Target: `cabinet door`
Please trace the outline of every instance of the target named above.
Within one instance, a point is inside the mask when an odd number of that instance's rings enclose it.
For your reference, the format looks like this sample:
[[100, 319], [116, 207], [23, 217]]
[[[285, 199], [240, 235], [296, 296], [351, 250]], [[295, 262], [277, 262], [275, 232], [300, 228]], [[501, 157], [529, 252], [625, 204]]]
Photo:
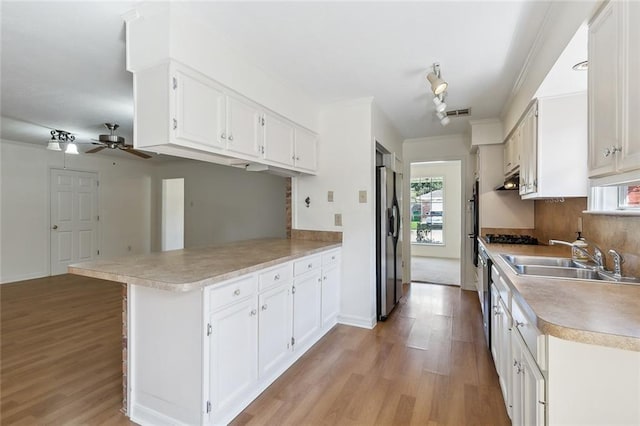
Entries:
[[322, 283], [322, 326], [323, 330], [328, 330], [336, 324], [340, 309], [340, 269], [336, 266], [334, 266], [323, 270]]
[[285, 363], [290, 353], [292, 332], [292, 307], [291, 284], [287, 283], [267, 291], [259, 296], [259, 345], [259, 378], [265, 378], [271, 375]]
[[230, 151], [243, 154], [250, 157], [257, 157], [261, 154], [260, 150], [262, 145], [262, 135], [263, 135], [261, 122], [262, 118], [262, 114], [261, 110], [245, 101], [228, 95], [227, 100], [227, 141], [226, 148]]
[[269, 161], [287, 166], [293, 166], [294, 162], [294, 127], [288, 123], [272, 115], [265, 113], [264, 132], [264, 158]]
[[319, 333], [321, 329], [321, 275], [319, 270], [304, 274], [294, 280], [293, 315], [293, 325], [295, 344], [294, 349], [299, 348], [305, 348]]
[[512, 417], [512, 373], [511, 340], [511, 325], [512, 321], [511, 316], [502, 299], [500, 299], [499, 304], [501, 313], [499, 329], [500, 335], [500, 356], [499, 381], [506, 407], [508, 415]]
[[620, 23], [619, 16], [619, 10], [621, 2], [611, 1], [603, 9], [594, 21], [590, 24], [588, 53], [589, 67], [588, 77], [589, 141], [589, 177], [606, 175], [615, 172], [617, 152], [612, 151], [620, 147], [620, 95], [621, 91], [620, 70], [620, 60], [621, 56], [619, 34]]
[[640, 32], [640, 3], [633, 1], [621, 3], [623, 22], [623, 40], [624, 76], [623, 104], [624, 120], [623, 128], [624, 130], [622, 150], [620, 156], [620, 170], [627, 171], [640, 169], [640, 78]]
[[225, 96], [220, 87], [211, 80], [193, 71], [179, 67], [174, 70], [173, 90], [175, 110], [172, 126], [176, 142], [184, 142], [198, 144], [207, 147], [224, 148], [224, 139], [225, 113], [226, 109], [225, 102]]
[[492, 283], [491, 288], [491, 345], [490, 349], [498, 375], [501, 376], [501, 362], [500, 358], [501, 354], [500, 348], [502, 344], [500, 328], [501, 324], [500, 317], [499, 294], [495, 286]]
[[546, 406], [544, 377], [540, 371], [537, 364], [528, 351], [525, 348], [522, 352], [522, 364], [521, 381], [522, 379], [523, 407], [522, 412], [524, 425], [533, 425], [544, 426], [545, 422], [545, 412]]
[[537, 192], [537, 105], [533, 104], [526, 114], [520, 126], [521, 152], [521, 183], [520, 194], [524, 195]]
[[317, 154], [316, 150], [317, 140], [316, 136], [311, 133], [301, 129], [296, 129], [295, 134], [295, 167], [301, 169], [312, 171], [317, 171]]
[[517, 331], [512, 331], [512, 338], [513, 363], [512, 410], [512, 425], [520, 425], [533, 426], [538, 425], [543, 426], [545, 422], [546, 401], [545, 396], [545, 385], [544, 378], [537, 364], [528, 351], [522, 338]]
[[210, 338], [210, 397], [212, 405], [212, 419], [217, 414], [228, 412], [248, 394], [257, 383], [257, 344], [258, 340], [257, 331], [257, 318], [256, 298], [244, 300], [212, 314], [210, 320], [212, 331]]
[[505, 176], [509, 175], [511, 170], [512, 162], [512, 149], [514, 137], [513, 134], [505, 143], [503, 152], [504, 162], [503, 168]]

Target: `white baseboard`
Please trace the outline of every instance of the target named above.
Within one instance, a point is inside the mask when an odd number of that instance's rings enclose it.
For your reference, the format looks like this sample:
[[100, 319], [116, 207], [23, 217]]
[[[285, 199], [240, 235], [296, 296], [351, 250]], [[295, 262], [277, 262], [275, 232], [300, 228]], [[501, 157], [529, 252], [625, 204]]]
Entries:
[[352, 326], [369, 329], [373, 329], [377, 322], [375, 317], [368, 318], [352, 315], [342, 315], [342, 314], [338, 316], [338, 323], [340, 324]]
[[46, 277], [50, 275], [46, 272], [38, 272], [36, 273], [32, 273], [20, 275], [5, 277], [0, 278], [0, 284], [7, 284], [16, 282], [21, 281], [34, 279]]
[[163, 414], [157, 411], [133, 402], [131, 409], [130, 417], [131, 421], [141, 425], [165, 426], [180, 425], [184, 425], [184, 423]]

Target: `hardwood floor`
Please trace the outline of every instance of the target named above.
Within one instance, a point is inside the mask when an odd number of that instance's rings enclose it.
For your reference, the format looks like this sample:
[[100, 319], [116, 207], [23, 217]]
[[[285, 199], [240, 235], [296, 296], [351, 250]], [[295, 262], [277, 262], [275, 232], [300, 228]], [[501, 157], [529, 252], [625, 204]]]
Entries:
[[[422, 425], [509, 424], [492, 361], [483, 339], [477, 295], [455, 287], [421, 284], [414, 284], [389, 320], [370, 330], [338, 325], [234, 420], [233, 425], [328, 424], [351, 425]], [[65, 275], [0, 286], [1, 318], [1, 373], [0, 424], [41, 424], [132, 424], [121, 412], [121, 290], [118, 284], [69, 275]]]
[[233, 421], [232, 425], [278, 425], [282, 424], [399, 425], [510, 425], [504, 405], [496, 372], [482, 333], [480, 311], [476, 293], [463, 291], [454, 287], [412, 283], [407, 295], [386, 322], [380, 323], [372, 331], [339, 325], [331, 331]]
[[132, 424], [120, 411], [122, 404], [121, 300], [122, 296], [120, 284], [69, 275], [63, 275], [0, 286], [1, 329], [0, 410], [1, 425], [82, 424], [90, 425], [103, 424]]

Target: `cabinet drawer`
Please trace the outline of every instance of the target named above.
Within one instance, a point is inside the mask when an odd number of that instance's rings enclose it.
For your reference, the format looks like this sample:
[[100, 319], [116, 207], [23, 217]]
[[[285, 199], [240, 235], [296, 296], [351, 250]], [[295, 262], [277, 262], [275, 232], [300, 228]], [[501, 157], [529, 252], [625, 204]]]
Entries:
[[529, 351], [540, 367], [541, 369], [545, 369], [545, 352], [544, 337], [537, 328], [535, 324], [529, 319], [524, 310], [516, 300], [512, 300], [512, 307], [513, 329], [517, 330], [522, 337]]
[[284, 264], [260, 273], [258, 278], [259, 282], [259, 291], [262, 291], [274, 285], [286, 282], [291, 281], [293, 274], [293, 264], [289, 262]]
[[213, 311], [228, 304], [243, 300], [248, 297], [255, 296], [257, 285], [255, 276], [251, 275], [231, 282], [219, 285], [210, 290], [209, 297], [210, 310]]
[[338, 263], [340, 260], [340, 250], [333, 250], [322, 254], [322, 265], [323, 267]]
[[313, 256], [309, 256], [294, 262], [294, 276], [297, 276], [320, 267], [321, 265], [321, 255], [315, 255]]
[[511, 290], [504, 277], [501, 275], [499, 279], [494, 281], [494, 283], [500, 295], [500, 296], [509, 312], [511, 312]]

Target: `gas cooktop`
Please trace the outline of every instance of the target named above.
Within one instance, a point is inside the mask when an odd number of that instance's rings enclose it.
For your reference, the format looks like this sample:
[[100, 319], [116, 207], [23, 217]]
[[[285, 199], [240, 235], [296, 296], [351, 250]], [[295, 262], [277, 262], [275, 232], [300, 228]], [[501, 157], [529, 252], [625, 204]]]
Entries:
[[485, 234], [484, 239], [487, 243], [502, 244], [515, 244], [534, 245], [538, 245], [538, 240], [528, 235], [520, 235], [498, 234]]

